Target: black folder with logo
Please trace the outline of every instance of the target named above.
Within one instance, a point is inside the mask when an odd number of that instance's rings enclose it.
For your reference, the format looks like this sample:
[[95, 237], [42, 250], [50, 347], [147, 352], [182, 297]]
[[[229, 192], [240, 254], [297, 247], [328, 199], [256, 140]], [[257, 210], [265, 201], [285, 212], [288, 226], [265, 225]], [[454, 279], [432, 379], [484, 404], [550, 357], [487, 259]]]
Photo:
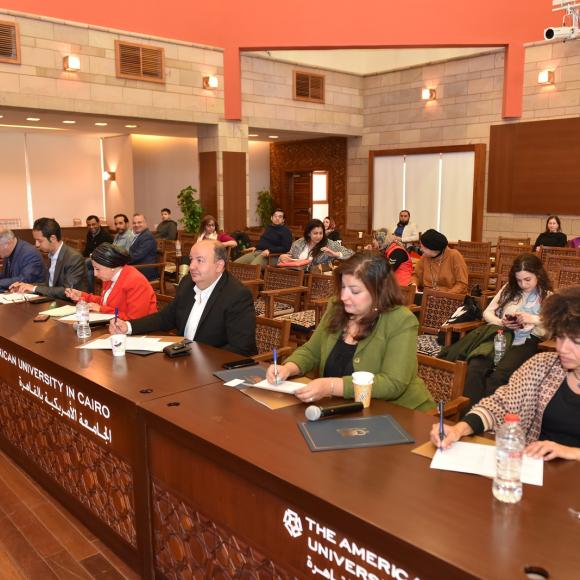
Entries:
[[404, 430], [392, 416], [387, 415], [362, 417], [301, 422], [298, 425], [312, 451], [318, 451], [367, 447], [408, 443], [414, 443], [414, 439]]

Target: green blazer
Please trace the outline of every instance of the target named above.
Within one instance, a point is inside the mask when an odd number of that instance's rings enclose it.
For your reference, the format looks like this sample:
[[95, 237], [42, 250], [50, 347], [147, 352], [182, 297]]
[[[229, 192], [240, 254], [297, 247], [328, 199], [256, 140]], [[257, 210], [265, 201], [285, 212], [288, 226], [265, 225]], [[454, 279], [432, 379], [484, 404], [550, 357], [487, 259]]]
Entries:
[[[404, 407], [425, 411], [435, 407], [434, 402], [423, 381], [417, 375], [416, 341], [418, 325], [417, 319], [406, 307], [398, 306], [392, 310], [381, 315], [370, 335], [358, 343], [353, 359], [354, 371], [369, 371], [375, 374], [372, 396], [390, 401]], [[317, 367], [322, 377], [326, 362], [339, 337], [340, 332], [330, 333], [327, 329], [329, 317], [335, 306], [331, 303], [311, 339], [287, 358], [285, 362], [294, 362], [304, 374]], [[351, 376], [344, 376], [344, 398], [354, 398], [354, 390]]]

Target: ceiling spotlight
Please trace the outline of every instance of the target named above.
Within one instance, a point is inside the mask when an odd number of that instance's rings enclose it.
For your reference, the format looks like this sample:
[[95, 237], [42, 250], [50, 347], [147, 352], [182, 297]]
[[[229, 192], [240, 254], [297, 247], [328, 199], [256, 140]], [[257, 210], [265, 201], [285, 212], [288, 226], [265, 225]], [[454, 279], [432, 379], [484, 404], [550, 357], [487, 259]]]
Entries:
[[108, 123], [104, 122], [95, 122], [94, 125], [96, 126], [103, 127], [108, 125]]
[[421, 96], [422, 100], [435, 100], [436, 98], [436, 90], [433, 88], [423, 88], [421, 92]]
[[63, 58], [63, 67], [65, 71], [76, 72], [80, 70], [80, 58], [75, 55], [68, 55]]
[[40, 121], [40, 118], [36, 117], [27, 117], [26, 119], [27, 121], [36, 122]]
[[549, 85], [554, 84], [555, 78], [554, 70], [546, 69], [542, 70], [538, 73], [537, 82], [538, 84]]
[[219, 85], [218, 78], [217, 76], [213, 75], [209, 75], [207, 76], [203, 76], [203, 88], [206, 89], [213, 90], [217, 89]]
[[65, 124], [76, 124], [76, 121], [72, 120], [63, 120], [62, 123]]
[[139, 126], [135, 124], [126, 124], [125, 127], [128, 128], [136, 128]]

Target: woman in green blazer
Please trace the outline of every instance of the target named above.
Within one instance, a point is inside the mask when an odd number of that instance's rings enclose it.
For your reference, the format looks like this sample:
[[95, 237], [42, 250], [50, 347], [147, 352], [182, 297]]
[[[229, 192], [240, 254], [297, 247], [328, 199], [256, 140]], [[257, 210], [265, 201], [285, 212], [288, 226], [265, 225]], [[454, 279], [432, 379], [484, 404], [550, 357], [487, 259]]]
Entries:
[[[295, 393], [303, 402], [311, 402], [329, 396], [353, 398], [354, 392], [351, 374], [355, 371], [368, 371], [375, 374], [372, 397], [384, 399], [412, 409], [429, 410], [435, 405], [424, 383], [417, 375], [416, 341], [418, 324], [416, 317], [403, 305], [399, 286], [391, 272], [387, 261], [381, 256], [359, 252], [344, 262], [335, 270], [339, 295], [332, 300], [324, 316], [310, 340], [298, 349], [277, 369], [279, 380], [306, 373], [317, 367], [320, 376]], [[268, 368], [267, 378], [271, 383], [275, 382], [274, 365]]]

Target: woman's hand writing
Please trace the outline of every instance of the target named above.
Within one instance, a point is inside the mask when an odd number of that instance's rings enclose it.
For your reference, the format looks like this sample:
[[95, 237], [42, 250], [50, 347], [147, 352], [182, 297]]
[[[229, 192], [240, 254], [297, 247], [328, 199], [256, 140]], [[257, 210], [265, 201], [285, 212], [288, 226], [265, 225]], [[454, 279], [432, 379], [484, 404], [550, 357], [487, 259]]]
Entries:
[[438, 448], [447, 449], [455, 442], [462, 438], [461, 437], [472, 434], [471, 428], [466, 422], [461, 421], [454, 426], [444, 425], [444, 430], [445, 436], [443, 441], [441, 442], [439, 435], [439, 423], [434, 424], [430, 433], [430, 441]]
[[66, 287], [65, 292], [66, 297], [76, 302], [80, 300], [82, 295], [81, 291], [73, 288], [67, 288]]

